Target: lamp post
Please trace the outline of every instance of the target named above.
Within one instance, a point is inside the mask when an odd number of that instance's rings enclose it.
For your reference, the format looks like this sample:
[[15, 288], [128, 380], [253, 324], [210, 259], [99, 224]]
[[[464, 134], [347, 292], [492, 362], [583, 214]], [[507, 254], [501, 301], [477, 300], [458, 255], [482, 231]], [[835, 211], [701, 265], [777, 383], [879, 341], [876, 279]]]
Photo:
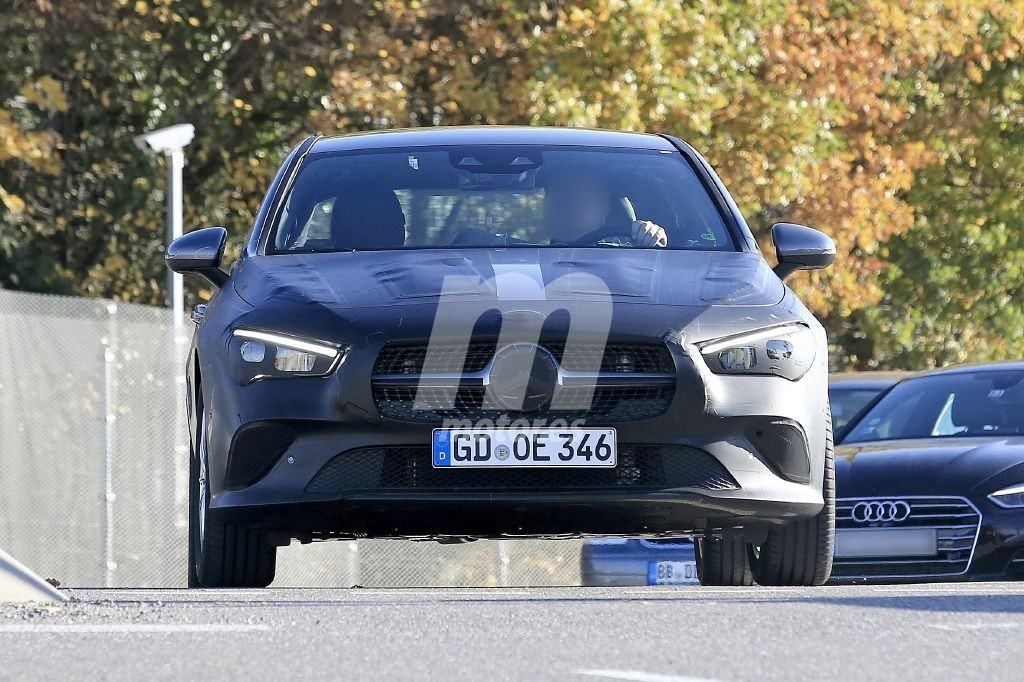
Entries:
[[[168, 161], [167, 209], [167, 239], [169, 243], [181, 235], [183, 231], [182, 173], [184, 165], [184, 149], [193, 139], [195, 130], [193, 124], [183, 123], [155, 130], [135, 137], [134, 142], [141, 150], [164, 154]], [[169, 304], [173, 314], [174, 336], [176, 341], [183, 336], [183, 316], [184, 300], [182, 275], [168, 271], [168, 286]]]
[[[180, 370], [175, 377], [176, 398], [175, 403], [174, 455], [175, 489], [176, 526], [183, 528], [187, 526], [184, 512], [187, 499], [188, 446], [184, 439], [186, 430], [183, 399], [185, 383], [183, 351], [187, 342], [184, 332], [184, 296], [182, 275], [168, 271], [168, 294], [173, 323], [173, 337], [171, 345]], [[193, 139], [195, 130], [193, 124], [183, 123], [145, 133], [134, 138], [135, 145], [144, 151], [165, 154], [168, 163], [167, 208], [167, 244], [183, 234], [182, 172], [184, 165], [184, 149]]]

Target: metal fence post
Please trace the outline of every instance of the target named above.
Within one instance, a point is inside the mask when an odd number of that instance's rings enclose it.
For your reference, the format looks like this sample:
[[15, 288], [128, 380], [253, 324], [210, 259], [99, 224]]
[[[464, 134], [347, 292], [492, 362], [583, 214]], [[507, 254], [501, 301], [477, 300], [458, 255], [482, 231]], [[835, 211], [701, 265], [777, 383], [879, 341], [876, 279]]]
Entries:
[[113, 486], [113, 463], [115, 443], [116, 415], [116, 361], [117, 329], [117, 304], [112, 302], [107, 305], [107, 335], [102, 339], [103, 351], [103, 403], [104, 425], [104, 455], [102, 461], [103, 501], [103, 512], [101, 517], [103, 570], [105, 587], [112, 587], [114, 582], [113, 573], [116, 567], [113, 557], [113, 507], [116, 495]]
[[509, 570], [510, 572], [510, 558], [507, 545], [508, 540], [498, 540], [499, 567], [500, 587], [509, 587], [510, 581]]
[[361, 574], [360, 547], [358, 541], [351, 541], [347, 542], [348, 548], [347, 560], [348, 564], [348, 571], [350, 578], [351, 586], [356, 586], [361, 584]]

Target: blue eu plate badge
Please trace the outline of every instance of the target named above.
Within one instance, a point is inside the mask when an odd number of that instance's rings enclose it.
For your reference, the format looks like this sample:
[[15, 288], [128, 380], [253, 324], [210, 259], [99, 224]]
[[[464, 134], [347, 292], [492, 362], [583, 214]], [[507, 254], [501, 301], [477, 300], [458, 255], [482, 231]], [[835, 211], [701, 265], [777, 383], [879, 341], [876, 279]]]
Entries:
[[446, 429], [437, 429], [433, 431], [433, 467], [446, 467], [451, 465], [451, 432]]

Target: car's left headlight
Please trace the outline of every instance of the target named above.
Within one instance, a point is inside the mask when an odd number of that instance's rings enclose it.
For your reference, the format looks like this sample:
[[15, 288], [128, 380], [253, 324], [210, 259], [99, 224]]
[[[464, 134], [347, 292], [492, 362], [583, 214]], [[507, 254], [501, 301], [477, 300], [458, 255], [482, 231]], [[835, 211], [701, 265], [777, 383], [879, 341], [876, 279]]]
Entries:
[[344, 357], [347, 347], [317, 340], [311, 340], [280, 333], [249, 329], [234, 329], [229, 345], [229, 365], [240, 381], [247, 383], [261, 379], [271, 378], [324, 376], [332, 372]]
[[991, 501], [999, 506], [1006, 508], [1024, 508], [1024, 484], [1017, 485], [1005, 488], [992, 493], [988, 496]]
[[711, 371], [720, 374], [773, 375], [796, 381], [808, 372], [815, 358], [815, 340], [810, 328], [800, 322], [764, 328], [708, 341], [698, 344], [701, 353]]

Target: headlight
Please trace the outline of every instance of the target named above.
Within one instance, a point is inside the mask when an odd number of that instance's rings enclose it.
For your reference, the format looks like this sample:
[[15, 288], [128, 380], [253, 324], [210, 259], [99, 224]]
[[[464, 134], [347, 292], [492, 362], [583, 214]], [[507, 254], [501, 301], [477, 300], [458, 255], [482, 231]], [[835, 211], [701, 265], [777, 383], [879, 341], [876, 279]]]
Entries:
[[720, 374], [772, 375], [794, 380], [801, 378], [810, 369], [815, 357], [815, 345], [812, 331], [804, 324], [786, 324], [713, 340], [698, 345], [708, 367], [714, 372]]
[[1020, 484], [997, 491], [992, 493], [988, 496], [991, 501], [1000, 506], [1006, 508], [1024, 508], [1024, 484]]
[[269, 378], [324, 376], [333, 371], [344, 357], [347, 348], [326, 342], [309, 340], [283, 334], [247, 329], [235, 329], [232, 335], [228, 350], [229, 360], [228, 365], [239, 380], [243, 383]]

